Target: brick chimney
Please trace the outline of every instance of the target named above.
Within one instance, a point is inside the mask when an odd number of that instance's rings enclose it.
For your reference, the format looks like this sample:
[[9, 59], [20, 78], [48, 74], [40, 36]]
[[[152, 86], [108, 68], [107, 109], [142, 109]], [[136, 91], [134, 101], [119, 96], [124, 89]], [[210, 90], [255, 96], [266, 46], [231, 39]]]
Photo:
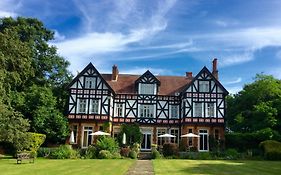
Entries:
[[219, 80], [218, 75], [217, 62], [217, 58], [214, 58], [213, 63], [212, 61], [213, 66], [212, 73], [214, 77], [218, 80]]
[[193, 75], [192, 77], [192, 72], [186, 72], [186, 77], [190, 79], [192, 79]]
[[119, 72], [117, 66], [115, 65], [113, 65], [112, 70], [112, 81], [117, 81]]

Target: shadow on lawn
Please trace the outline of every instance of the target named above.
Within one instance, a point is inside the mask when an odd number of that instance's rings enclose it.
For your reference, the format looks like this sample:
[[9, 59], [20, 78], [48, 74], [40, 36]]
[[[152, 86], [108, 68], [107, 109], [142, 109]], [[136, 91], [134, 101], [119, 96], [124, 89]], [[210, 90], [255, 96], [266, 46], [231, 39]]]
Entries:
[[245, 170], [247, 166], [249, 169], [249, 164], [248, 166], [246, 162], [230, 162], [229, 164], [221, 163], [204, 163], [185, 168], [181, 170], [180, 171], [185, 174], [206, 174], [210, 175], [227, 174], [236, 174], [234, 175], [241, 174], [245, 174], [245, 171], [240, 170], [242, 169]]

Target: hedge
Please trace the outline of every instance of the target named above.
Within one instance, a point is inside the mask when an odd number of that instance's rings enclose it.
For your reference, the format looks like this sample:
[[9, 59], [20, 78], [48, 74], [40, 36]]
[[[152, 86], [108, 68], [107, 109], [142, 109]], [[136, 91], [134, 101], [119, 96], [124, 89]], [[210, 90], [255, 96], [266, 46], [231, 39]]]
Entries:
[[264, 153], [264, 155], [265, 159], [272, 160], [281, 160], [281, 143], [277, 141], [272, 140], [269, 140], [261, 142], [259, 146], [261, 147]]

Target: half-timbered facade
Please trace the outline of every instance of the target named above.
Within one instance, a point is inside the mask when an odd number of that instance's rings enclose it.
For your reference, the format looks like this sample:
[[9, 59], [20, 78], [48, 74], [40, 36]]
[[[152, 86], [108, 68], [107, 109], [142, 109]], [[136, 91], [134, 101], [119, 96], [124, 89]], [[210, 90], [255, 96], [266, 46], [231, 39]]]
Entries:
[[[91, 133], [102, 129], [104, 121], [109, 123], [112, 136], [116, 136], [120, 131], [120, 125], [124, 123], [139, 123], [143, 136], [143, 140], [141, 146], [141, 150], [151, 150], [151, 143], [161, 145], [165, 142], [164, 138], [157, 137], [162, 134], [169, 133], [175, 135], [175, 138], [170, 138], [169, 142], [178, 143], [182, 141], [189, 146], [197, 147], [199, 151], [209, 151], [209, 136], [212, 135], [217, 139], [224, 139], [224, 130], [225, 98], [228, 93], [218, 80], [217, 59], [214, 59], [212, 73], [205, 66], [194, 78], [191, 72], [187, 72], [185, 76], [155, 76], [148, 70], [142, 75], [119, 74], [117, 66], [113, 65], [112, 74], [100, 74], [96, 68], [90, 63], [82, 72], [78, 74], [68, 86], [69, 94], [69, 110], [67, 116], [75, 137], [75, 144], [79, 147], [86, 147], [94, 142]], [[181, 138], [180, 134], [193, 133], [198, 134], [201, 138]]]

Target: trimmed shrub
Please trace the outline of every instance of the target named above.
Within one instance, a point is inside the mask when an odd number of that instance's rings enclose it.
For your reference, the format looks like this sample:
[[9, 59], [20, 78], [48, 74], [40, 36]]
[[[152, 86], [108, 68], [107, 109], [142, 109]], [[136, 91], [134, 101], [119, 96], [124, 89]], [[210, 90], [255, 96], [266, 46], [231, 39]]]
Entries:
[[131, 146], [131, 150], [135, 151], [137, 154], [137, 156], [140, 152], [140, 144], [136, 143], [135, 143]]
[[65, 159], [76, 158], [80, 156], [78, 154], [77, 151], [72, 149], [71, 145], [61, 145], [61, 146], [57, 148], [52, 151], [51, 152], [49, 156], [49, 158], [54, 159]]
[[152, 157], [151, 155], [152, 159], [158, 159], [162, 158], [161, 154], [159, 153], [160, 152], [155, 149], [152, 149], [152, 153], [151, 151]]
[[137, 153], [135, 151], [131, 150], [129, 153], [129, 157], [132, 159], [137, 159]]
[[115, 152], [117, 152], [119, 148], [118, 144], [115, 140], [115, 139], [111, 137], [101, 136], [98, 140], [96, 146], [98, 150], [107, 150], [112, 153]]
[[89, 146], [87, 147], [89, 148], [85, 149], [85, 151], [84, 158], [87, 159], [93, 159], [97, 158], [97, 151], [96, 147], [95, 147], [91, 145]]
[[266, 140], [268, 141], [261, 142], [259, 146], [261, 147], [264, 153], [264, 155], [265, 159], [270, 160], [281, 160], [281, 143], [277, 141], [271, 140]]
[[120, 152], [121, 156], [125, 157], [129, 157], [129, 154], [131, 150], [129, 147], [124, 147], [120, 149]]
[[210, 153], [208, 152], [200, 152], [198, 156], [198, 159], [203, 160], [208, 160], [212, 159], [212, 157]]
[[40, 147], [37, 152], [37, 156], [40, 157], [45, 157], [46, 158], [50, 156], [51, 152], [52, 152], [56, 149], [58, 148], [52, 148], [44, 147]]
[[101, 150], [98, 155], [98, 158], [101, 159], [111, 159], [112, 157], [112, 153], [111, 155], [110, 151], [106, 150]]
[[239, 154], [237, 150], [235, 149], [228, 149], [225, 151], [225, 155], [226, 159], [235, 160], [239, 158]]
[[165, 143], [163, 146], [163, 155], [166, 157], [170, 156], [174, 156], [178, 155], [178, 148], [177, 144], [173, 143]]
[[114, 152], [113, 154], [112, 152], [112, 157], [110, 158], [115, 159], [121, 159], [122, 157], [119, 152]]

